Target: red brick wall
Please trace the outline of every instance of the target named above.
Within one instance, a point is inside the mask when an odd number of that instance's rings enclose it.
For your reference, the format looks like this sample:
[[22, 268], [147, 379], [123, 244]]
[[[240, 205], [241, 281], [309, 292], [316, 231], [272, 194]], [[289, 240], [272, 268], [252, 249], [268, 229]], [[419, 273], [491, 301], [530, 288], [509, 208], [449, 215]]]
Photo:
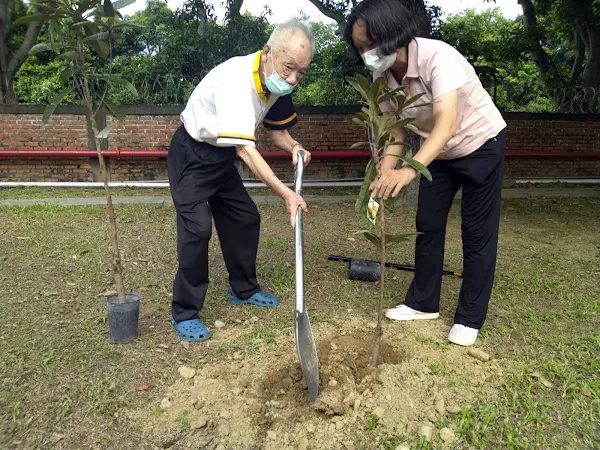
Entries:
[[[563, 116], [544, 114], [509, 114], [505, 116], [508, 124], [507, 135], [507, 152], [533, 152], [537, 151], [572, 152], [573, 158], [506, 157], [506, 177], [555, 177], [600, 176], [600, 158], [577, 158], [577, 152], [600, 152], [600, 116]], [[0, 150], [26, 150], [87, 149], [87, 133], [85, 127], [85, 117], [79, 108], [60, 106], [44, 131], [40, 129], [43, 106], [0, 106]], [[352, 108], [337, 107], [333, 108], [300, 108], [298, 123], [291, 132], [310, 151], [347, 151], [354, 142], [364, 139], [363, 131], [351, 123]], [[171, 107], [131, 107], [123, 125], [112, 130], [108, 145], [110, 149], [167, 150], [172, 134], [179, 125], [179, 106]], [[44, 158], [40, 159], [6, 158], [0, 156], [0, 180], [45, 181], [93, 181], [93, 161], [87, 158], [61, 159]], [[158, 158], [149, 160], [109, 160], [112, 180], [167, 180], [166, 161]], [[307, 173], [307, 179], [326, 179], [355, 178], [361, 176], [366, 160], [315, 160]], [[275, 160], [270, 162], [274, 170], [282, 179], [291, 180], [293, 173], [290, 160]], [[259, 149], [275, 150], [266, 138], [262, 128], [258, 133]]]

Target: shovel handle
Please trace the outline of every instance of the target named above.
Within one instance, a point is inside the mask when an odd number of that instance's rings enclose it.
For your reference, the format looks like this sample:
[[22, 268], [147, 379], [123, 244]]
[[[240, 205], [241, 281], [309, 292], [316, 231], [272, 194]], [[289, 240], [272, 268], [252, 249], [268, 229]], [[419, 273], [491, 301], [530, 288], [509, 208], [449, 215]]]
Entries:
[[[295, 276], [296, 286], [295, 305], [296, 311], [300, 314], [304, 312], [304, 278], [303, 255], [303, 240], [302, 217], [302, 209], [299, 207], [296, 212], [295, 231]], [[295, 177], [295, 191], [298, 195], [302, 195], [302, 180], [304, 169], [304, 151], [300, 150], [298, 153], [298, 158]]]

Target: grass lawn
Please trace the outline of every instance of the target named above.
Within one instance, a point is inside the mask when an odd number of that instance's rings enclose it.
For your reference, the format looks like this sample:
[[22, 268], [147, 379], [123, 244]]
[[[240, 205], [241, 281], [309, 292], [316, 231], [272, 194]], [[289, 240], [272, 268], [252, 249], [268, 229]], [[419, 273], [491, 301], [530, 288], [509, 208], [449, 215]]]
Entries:
[[[182, 344], [169, 324], [171, 284], [176, 265], [174, 209], [166, 206], [129, 205], [117, 207], [127, 287], [142, 294], [139, 336], [132, 344], [119, 346], [108, 342], [104, 292], [112, 290], [105, 209], [101, 207], [70, 207], [40, 206], [0, 208], [0, 318], [0, 448], [197, 449], [394, 449], [403, 444], [412, 449], [600, 449], [600, 292], [599, 285], [600, 199], [564, 199], [505, 200], [503, 206], [497, 278], [487, 321], [476, 346], [492, 357], [483, 363], [447, 341], [461, 280], [444, 278], [440, 320], [421, 323], [385, 323], [382, 367], [373, 369], [368, 366], [379, 286], [347, 280], [345, 263], [327, 261], [328, 253], [374, 258], [374, 250], [351, 232], [365, 226], [365, 219], [355, 217], [352, 204], [311, 204], [305, 219], [305, 297], [319, 351], [323, 394], [317, 405], [311, 405], [299, 375], [293, 335], [294, 262], [293, 235], [282, 205], [261, 205], [262, 225], [258, 270], [263, 287], [282, 296], [282, 307], [272, 310], [233, 306], [224, 298], [229, 285], [215, 232], [211, 245], [211, 284], [202, 316], [215, 335], [208, 343]], [[461, 268], [460, 204], [451, 211], [446, 244], [446, 268], [456, 271]], [[388, 270], [386, 308], [402, 301], [412, 274]], [[387, 220], [393, 231], [412, 231], [414, 214], [397, 212]], [[413, 243], [390, 248], [390, 261], [412, 263]], [[189, 380], [179, 375], [182, 365], [196, 370]], [[226, 325], [220, 330], [212, 325], [217, 319]]]

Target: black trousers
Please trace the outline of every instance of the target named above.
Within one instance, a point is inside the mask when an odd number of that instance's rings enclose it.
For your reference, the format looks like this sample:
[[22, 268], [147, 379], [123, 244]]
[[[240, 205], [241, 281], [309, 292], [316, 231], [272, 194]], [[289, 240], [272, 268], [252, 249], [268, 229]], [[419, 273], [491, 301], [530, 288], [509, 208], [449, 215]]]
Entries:
[[235, 147], [222, 148], [199, 142], [190, 137], [184, 127], [180, 126], [173, 136], [167, 157], [170, 188], [177, 214], [177, 242], [178, 268], [173, 284], [172, 314], [176, 322], [194, 318], [202, 308], [209, 283], [208, 250], [212, 232], [212, 217], [214, 219], [232, 290], [237, 297], [244, 299], [261, 290], [256, 275], [256, 263], [260, 226], [260, 216], [256, 206], [250, 197], [235, 166], [236, 154]]
[[417, 230], [424, 233], [416, 238], [414, 278], [405, 298], [405, 305], [423, 312], [439, 312], [447, 217], [457, 191], [462, 186], [462, 202], [463, 280], [454, 322], [473, 328], [480, 329], [485, 321], [494, 280], [496, 266], [502, 183], [504, 173], [505, 134], [503, 130], [498, 136], [489, 140], [480, 148], [466, 157], [453, 160], [435, 160], [428, 166], [433, 178], [432, 183], [421, 177], [416, 222]]

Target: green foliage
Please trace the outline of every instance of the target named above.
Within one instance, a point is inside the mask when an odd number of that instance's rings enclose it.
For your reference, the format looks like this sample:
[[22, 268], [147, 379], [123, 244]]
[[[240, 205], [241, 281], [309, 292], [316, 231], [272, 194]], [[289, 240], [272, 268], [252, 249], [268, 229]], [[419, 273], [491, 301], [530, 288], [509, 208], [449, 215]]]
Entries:
[[[57, 55], [54, 64], [58, 64], [61, 69], [58, 79], [58, 93], [50, 98], [42, 119], [42, 129], [46, 126], [57, 105], [74, 94], [81, 99], [87, 108], [90, 117], [94, 117], [99, 108], [105, 107], [118, 121], [123, 120], [124, 115], [120, 109], [106, 100], [108, 94], [112, 86], [119, 86], [128, 91], [133, 95], [137, 95], [135, 87], [119, 74], [112, 73], [112, 42], [120, 30], [126, 27], [135, 25], [122, 20], [121, 16], [109, 0], [58, 0], [51, 3], [40, 1], [32, 3], [39, 14], [21, 17], [14, 23], [28, 23], [38, 21], [49, 21], [48, 39], [31, 48], [30, 55], [37, 55], [47, 52], [52, 52]], [[97, 60], [106, 61], [107, 72], [93, 73], [98, 69]], [[100, 100], [96, 106], [95, 86], [91, 82], [95, 79], [102, 88], [99, 92]], [[107, 136], [109, 129], [103, 131], [102, 136]]]
[[[431, 180], [431, 173], [424, 165], [414, 160], [408, 144], [396, 141], [395, 137], [398, 131], [412, 128], [413, 117], [406, 117], [405, 111], [409, 108], [423, 107], [428, 104], [419, 100], [423, 94], [411, 96], [405, 94], [405, 85], [394, 89], [389, 88], [383, 77], [379, 78], [372, 83], [360, 73], [353, 77], [347, 77], [348, 83], [360, 94], [364, 108], [353, 118], [353, 122], [364, 129], [369, 137], [369, 143], [356, 143], [361, 145], [366, 144], [371, 152], [372, 156], [366, 167], [365, 176], [355, 206], [355, 211], [362, 216], [366, 211], [370, 195], [369, 187], [372, 181], [380, 172], [380, 163], [383, 158], [387, 147], [396, 144], [402, 144], [404, 150], [402, 154], [397, 156], [401, 163], [412, 167], [426, 178]], [[385, 233], [385, 245], [402, 242], [416, 235], [416, 233], [392, 235], [383, 232], [379, 235], [369, 230], [359, 230], [355, 234], [361, 234], [378, 248], [382, 247], [382, 237]], [[381, 105], [385, 102], [389, 102], [392, 106], [392, 113], [382, 112]], [[395, 202], [394, 197], [385, 202], [385, 209], [391, 209]]]
[[[67, 68], [67, 62], [63, 60], [53, 60], [44, 64], [34, 57], [30, 57], [23, 65], [20, 69], [15, 80], [14, 87], [15, 94], [21, 104], [47, 104], [53, 96], [59, 92], [63, 84], [59, 78], [59, 74]], [[72, 103], [77, 101], [77, 97], [73, 91], [70, 95], [65, 98], [65, 103]]]

